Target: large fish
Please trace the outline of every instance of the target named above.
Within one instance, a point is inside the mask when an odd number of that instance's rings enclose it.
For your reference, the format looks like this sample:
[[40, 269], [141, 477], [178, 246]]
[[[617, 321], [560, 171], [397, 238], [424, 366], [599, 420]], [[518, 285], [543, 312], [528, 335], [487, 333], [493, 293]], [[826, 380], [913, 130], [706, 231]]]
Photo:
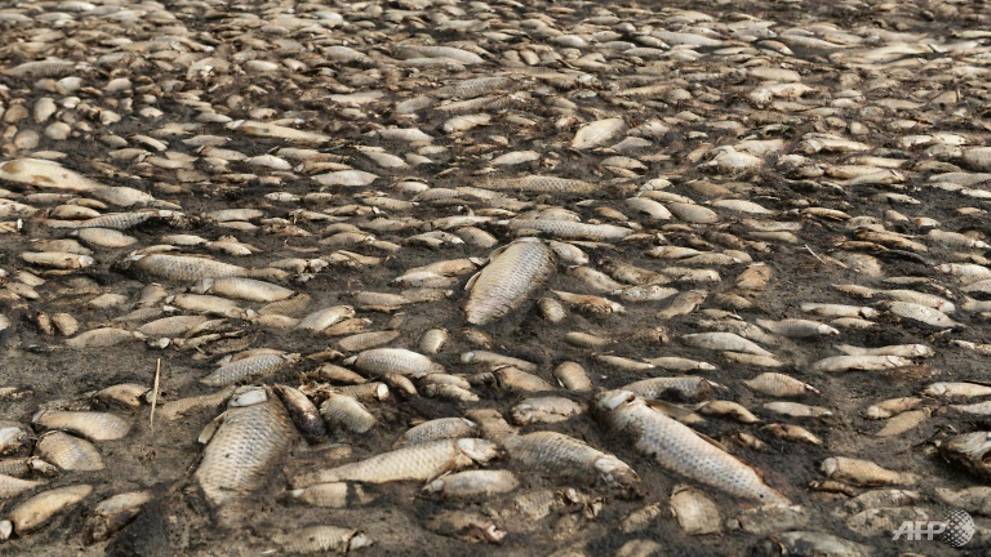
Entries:
[[208, 443], [199, 466], [194, 474], [208, 500], [216, 505], [220, 505], [238, 496], [259, 488], [272, 468], [287, 452], [296, 436], [296, 431], [287, 412], [274, 394], [267, 392], [267, 399], [254, 405], [230, 408], [221, 418], [222, 422]]
[[643, 400], [627, 391], [618, 390], [602, 393], [597, 400], [597, 408], [604, 413], [612, 429], [632, 435], [638, 450], [655, 458], [660, 465], [669, 470], [735, 496], [768, 505], [789, 503], [785, 497], [764, 483], [754, 469], [702, 437], [689, 427], [648, 406]]
[[371, 483], [385, 483], [395, 481], [428, 481], [447, 473], [459, 470], [477, 463], [482, 464], [494, 458], [499, 452], [495, 444], [487, 440], [476, 438], [462, 438], [460, 439], [447, 439], [409, 446], [376, 455], [367, 459], [324, 470], [303, 474], [294, 478], [293, 483], [296, 488], [306, 487], [314, 484], [343, 481], [355, 481]]
[[477, 325], [487, 324], [504, 316], [516, 309], [549, 278], [555, 268], [556, 262], [552, 250], [543, 242], [534, 238], [525, 238], [516, 241], [495, 252], [487, 266], [469, 282], [470, 293], [464, 309], [468, 322]]

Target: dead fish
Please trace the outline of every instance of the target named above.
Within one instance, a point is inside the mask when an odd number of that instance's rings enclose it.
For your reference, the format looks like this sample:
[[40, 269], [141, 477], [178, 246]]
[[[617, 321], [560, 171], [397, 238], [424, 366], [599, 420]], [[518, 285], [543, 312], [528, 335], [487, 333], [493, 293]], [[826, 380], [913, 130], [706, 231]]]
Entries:
[[553, 374], [560, 384], [565, 388], [572, 391], [590, 391], [592, 388], [592, 383], [583, 367], [579, 364], [575, 362], [566, 361], [555, 367]]
[[443, 439], [451, 439], [471, 436], [476, 432], [477, 426], [474, 422], [465, 418], [455, 417], [439, 418], [427, 421], [408, 429], [396, 442], [394, 446], [399, 447], [426, 443]]
[[469, 323], [481, 325], [489, 323], [508, 314], [517, 308], [545, 282], [555, 269], [555, 258], [550, 249], [541, 240], [526, 238], [517, 241], [491, 254], [489, 264], [470, 281], [466, 287], [470, 292], [464, 308], [466, 318]]
[[788, 375], [770, 372], [765, 372], [749, 380], [742, 382], [749, 388], [755, 391], [772, 396], [781, 397], [795, 397], [802, 396], [812, 393], [819, 394], [819, 391], [810, 385]]
[[962, 328], [964, 325], [951, 319], [947, 315], [940, 311], [920, 304], [908, 302], [888, 302], [887, 307], [891, 313], [900, 317], [925, 324], [933, 327], [946, 328]]
[[365, 547], [372, 545], [372, 540], [358, 530], [330, 525], [314, 525], [270, 534], [269, 539], [277, 545], [281, 551], [293, 554], [304, 554], [319, 553], [323, 554], [334, 553], [344, 554]]
[[126, 268], [132, 268], [149, 276], [177, 282], [195, 282], [209, 278], [242, 277], [248, 274], [248, 269], [240, 266], [204, 258], [180, 255], [154, 253], [131, 255], [122, 262]]
[[690, 346], [713, 350], [740, 352], [764, 356], [773, 356], [773, 354], [753, 342], [733, 333], [721, 332], [711, 332], [685, 335], [681, 337], [681, 341]]
[[690, 486], [682, 484], [674, 487], [670, 501], [671, 510], [682, 529], [689, 535], [701, 535], [718, 533], [722, 530], [721, 518], [716, 504], [702, 492]]
[[698, 376], [679, 376], [675, 377], [657, 377], [638, 381], [622, 386], [622, 390], [630, 392], [646, 400], [653, 400], [670, 398], [679, 401], [695, 401], [710, 398], [715, 388], [723, 387], [718, 384]]
[[923, 399], [915, 397], [896, 397], [898, 398], [889, 399], [870, 406], [864, 412], [865, 417], [876, 420], [888, 418], [900, 413], [911, 410], [923, 403]]
[[783, 401], [776, 401], [763, 404], [764, 409], [771, 412], [795, 418], [816, 418], [832, 416], [833, 412], [827, 408], [793, 402]]
[[296, 436], [292, 422], [281, 402], [270, 396], [266, 401], [248, 406], [230, 408], [223, 414], [218, 428], [209, 440], [194, 476], [209, 501], [218, 506], [255, 490], [261, 486], [272, 469], [288, 451]]
[[991, 395], [991, 386], [974, 383], [964, 382], [936, 382], [928, 385], [922, 392], [922, 394], [933, 397], [949, 399], [978, 397]]
[[30, 264], [43, 267], [68, 270], [82, 269], [93, 265], [96, 261], [90, 256], [71, 253], [51, 251], [49, 252], [21, 252], [20, 258]]
[[37, 454], [49, 462], [66, 471], [94, 471], [103, 470], [105, 466], [99, 450], [90, 442], [60, 431], [53, 431], [42, 435], [37, 444], [36, 449]]
[[443, 476], [427, 484], [423, 489], [427, 492], [437, 494], [447, 498], [468, 498], [493, 495], [513, 491], [519, 486], [519, 482], [513, 473], [507, 470], [469, 470]]
[[128, 434], [131, 428], [131, 423], [123, 418], [113, 414], [104, 412], [72, 411], [41, 410], [32, 417], [32, 422], [43, 427], [51, 429], [60, 429], [73, 432], [95, 442], [111, 441], [123, 438]]
[[968, 512], [988, 516], [991, 512], [991, 487], [983, 486], [974, 486], [957, 490], [936, 487], [935, 492], [937, 497], [945, 503], [954, 507], [962, 509]]
[[255, 380], [270, 376], [278, 371], [288, 364], [298, 360], [295, 355], [280, 353], [262, 353], [252, 356], [232, 361], [222, 365], [200, 380], [201, 383], [212, 386], [225, 386], [241, 382]]
[[317, 332], [323, 331], [336, 324], [344, 320], [355, 316], [355, 309], [347, 305], [339, 305], [322, 309], [309, 314], [304, 317], [296, 324], [295, 328]]
[[207, 293], [232, 298], [266, 303], [287, 299], [295, 293], [291, 290], [275, 284], [254, 279], [239, 277], [226, 277], [222, 278], [207, 278], [200, 281], [191, 290], [202, 295]]
[[87, 349], [106, 348], [120, 344], [124, 342], [137, 340], [141, 337], [138, 334], [124, 329], [113, 327], [100, 327], [82, 333], [65, 341], [65, 345], [71, 348], [80, 350]]
[[895, 485], [913, 485], [919, 480], [914, 474], [886, 469], [870, 461], [846, 457], [831, 457], [824, 460], [821, 467], [822, 472], [831, 479], [862, 486]]
[[649, 407], [643, 400], [626, 391], [609, 391], [599, 396], [596, 403], [598, 409], [604, 413], [609, 423], [615, 430], [633, 435], [638, 450], [653, 457], [664, 467], [685, 476], [738, 497], [749, 499], [766, 505], [787, 504], [787, 498], [765, 484], [753, 469], [703, 438], [690, 428]]
[[341, 425], [350, 431], [361, 434], [368, 432], [377, 423], [377, 419], [367, 409], [362, 403], [350, 396], [331, 393], [320, 407], [320, 414], [324, 416], [330, 425]]
[[300, 433], [311, 443], [319, 443], [327, 439], [327, 431], [322, 417], [319, 411], [309, 398], [297, 389], [284, 385], [274, 385], [272, 389], [282, 402]]
[[622, 118], [609, 118], [588, 124], [579, 129], [575, 135], [570, 147], [574, 149], [583, 150], [600, 146], [605, 144], [614, 138], [625, 129], [625, 123]]
[[842, 344], [836, 346], [837, 349], [851, 356], [867, 355], [874, 356], [896, 356], [906, 358], [926, 358], [934, 356], [935, 352], [930, 346], [920, 344], [891, 345], [872, 348], [866, 348]]
[[451, 536], [467, 536], [469, 541], [485, 541], [491, 543], [500, 543], [508, 533], [499, 529], [491, 519], [477, 512], [469, 512], [460, 509], [455, 511], [445, 511], [429, 516], [425, 524], [425, 528], [440, 535]]
[[300, 488], [315, 484], [342, 481], [356, 481], [368, 483], [386, 483], [396, 481], [429, 481], [446, 473], [451, 472], [476, 464], [483, 464], [496, 457], [499, 451], [494, 443], [476, 437], [435, 441], [401, 448], [374, 456], [364, 460], [337, 467], [299, 475], [292, 479], [293, 487]]
[[779, 335], [791, 338], [812, 338], [820, 336], [833, 336], [841, 334], [838, 330], [825, 324], [810, 320], [794, 319], [786, 319], [778, 321], [773, 321], [762, 319], [757, 319], [756, 322], [759, 326]]
[[991, 465], [987, 457], [991, 447], [991, 432], [983, 431], [977, 431], [955, 436], [941, 443], [939, 449], [942, 456], [947, 459], [958, 464], [975, 475], [985, 480], [991, 479]]
[[87, 520], [85, 528], [86, 532], [85, 536], [89, 543], [94, 543], [106, 540], [123, 527], [138, 514], [141, 510], [153, 497], [151, 491], [143, 490], [120, 493], [103, 500], [93, 508]]
[[78, 504], [93, 492], [93, 486], [86, 484], [78, 484], [52, 489], [38, 494], [20, 503], [9, 512], [9, 519], [13, 524], [15, 533], [23, 535], [39, 528], [45, 524], [54, 516]]
[[31, 433], [28, 427], [19, 422], [7, 421], [0, 421], [0, 456], [4, 456], [17, 453], [29, 447], [31, 442], [30, 439]]
[[359, 353], [350, 363], [360, 370], [378, 375], [396, 374], [420, 377], [432, 373], [440, 373], [445, 370], [441, 365], [434, 362], [424, 355], [403, 348], [374, 348]]
[[0, 500], [5, 500], [14, 498], [24, 492], [32, 490], [37, 487], [44, 485], [47, 482], [40, 480], [27, 480], [12, 476], [4, 473], [0, 473]]
[[487, 189], [502, 190], [513, 190], [536, 193], [569, 194], [579, 195], [590, 194], [599, 191], [600, 186], [592, 182], [537, 174], [514, 178], [490, 179], [481, 183], [480, 187]]
[[823, 532], [813, 531], [796, 530], [777, 534], [773, 537], [781, 546], [783, 551], [790, 555], [825, 555], [837, 557], [868, 557], [874, 553], [870, 547]]
[[514, 219], [510, 221], [502, 221], [498, 223], [508, 226], [511, 230], [536, 231], [560, 240], [617, 241], [622, 240], [635, 232], [630, 228], [609, 224], [592, 224], [562, 220], [540, 219]]
[[437, 328], [426, 331], [420, 341], [419, 347], [421, 351], [427, 354], [436, 354], [440, 352], [448, 338], [448, 334], [445, 329]]
[[733, 401], [723, 400], [713, 400], [702, 403], [696, 411], [703, 415], [725, 417], [747, 424], [759, 423], [761, 420], [742, 405]]
[[526, 466], [543, 468], [558, 473], [569, 475], [590, 476], [599, 478], [607, 484], [622, 487], [636, 492], [640, 482], [638, 475], [630, 466], [613, 455], [598, 450], [577, 439], [560, 433], [548, 431], [540, 431], [523, 435], [512, 435], [502, 439], [502, 444], [511, 458]]
[[312, 506], [332, 508], [346, 508], [352, 505], [364, 504], [374, 500], [374, 496], [365, 492], [361, 485], [344, 482], [316, 484], [306, 488], [290, 490], [289, 494], [294, 501], [298, 501]]
[[567, 420], [574, 416], [582, 414], [585, 409], [583, 405], [567, 398], [552, 396], [545, 397], [534, 397], [525, 399], [511, 409], [511, 414], [515, 423], [519, 425], [528, 425], [536, 423], [555, 423]]
[[812, 370], [830, 372], [861, 371], [876, 371], [912, 365], [912, 361], [899, 356], [881, 355], [865, 355], [847, 356], [839, 356], [827, 357], [812, 364]]
[[167, 421], [172, 421], [203, 409], [209, 409], [213, 410], [219, 407], [230, 398], [236, 388], [232, 386], [210, 394], [191, 397], [164, 402], [158, 409], [158, 416]]

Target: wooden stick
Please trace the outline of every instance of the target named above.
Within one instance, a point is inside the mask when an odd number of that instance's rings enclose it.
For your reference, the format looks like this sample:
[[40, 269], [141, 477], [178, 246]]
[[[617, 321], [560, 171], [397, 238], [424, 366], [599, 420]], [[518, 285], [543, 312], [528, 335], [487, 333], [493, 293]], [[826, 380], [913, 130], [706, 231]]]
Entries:
[[159, 393], [160, 381], [161, 359], [158, 357], [157, 362], [153, 385], [153, 390], [151, 403], [150, 420], [150, 428], [153, 434], [154, 432], [154, 420], [158, 397]]
[[[805, 244], [804, 247], [816, 260], [825, 265], [827, 262], [814, 252], [811, 247], [807, 244]], [[832, 262], [837, 265], [847, 270], [849, 267], [843, 263], [834, 259]]]

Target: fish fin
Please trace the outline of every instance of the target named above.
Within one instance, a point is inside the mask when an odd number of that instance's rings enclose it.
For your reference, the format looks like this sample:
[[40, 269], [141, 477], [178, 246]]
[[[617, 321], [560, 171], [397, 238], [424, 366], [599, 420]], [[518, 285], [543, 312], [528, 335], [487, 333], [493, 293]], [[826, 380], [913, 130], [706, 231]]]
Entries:
[[851, 345], [843, 344], [839, 344], [834, 347], [840, 351], [847, 355], [854, 356], [860, 355], [864, 355], [867, 351], [867, 349]]
[[482, 271], [478, 271], [471, 276], [468, 280], [464, 287], [465, 291], [471, 290], [474, 284], [478, 278]]
[[678, 405], [664, 401], [656, 400], [644, 400], [645, 404], [649, 407], [664, 414], [673, 419], [678, 420], [693, 413], [693, 411]]
[[204, 445], [208, 444], [226, 417], [227, 411], [220, 414], [203, 427], [197, 439], [200, 444]]
[[724, 451], [725, 452], [729, 453], [728, 448], [724, 444], [713, 438], [705, 434], [693, 429], [694, 433], [704, 440], [708, 442], [714, 446]]

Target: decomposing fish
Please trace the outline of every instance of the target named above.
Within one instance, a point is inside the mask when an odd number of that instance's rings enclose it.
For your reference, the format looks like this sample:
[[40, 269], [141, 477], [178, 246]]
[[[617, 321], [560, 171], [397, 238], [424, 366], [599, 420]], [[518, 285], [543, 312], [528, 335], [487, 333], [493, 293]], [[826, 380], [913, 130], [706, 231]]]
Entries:
[[787, 499], [771, 487], [767, 486], [754, 469], [705, 439], [688, 427], [651, 408], [641, 399], [626, 391], [608, 391], [597, 398], [597, 407], [605, 414], [610, 426], [619, 432], [625, 432], [633, 437], [638, 450], [653, 457], [664, 467], [680, 474], [738, 497], [749, 499], [766, 505], [787, 504]]
[[298, 475], [292, 479], [293, 486], [300, 488], [315, 484], [342, 481], [355, 481], [369, 483], [384, 483], [396, 481], [427, 481], [448, 473], [476, 464], [484, 464], [498, 455], [497, 445], [483, 439], [473, 438], [461, 438], [459, 439], [441, 440], [403, 447], [359, 461], [341, 466]]
[[275, 465], [285, 456], [296, 435], [291, 419], [275, 395], [269, 395], [265, 401], [253, 405], [230, 408], [220, 417], [221, 423], [205, 447], [201, 461], [193, 475], [209, 501], [215, 505], [221, 505], [233, 499], [243, 496], [260, 487]]
[[545, 282], [554, 270], [555, 264], [554, 255], [544, 242], [533, 238], [519, 240], [495, 252], [490, 258], [489, 264], [465, 286], [470, 291], [464, 308], [467, 321], [473, 324], [482, 325], [503, 317], [517, 308]]

